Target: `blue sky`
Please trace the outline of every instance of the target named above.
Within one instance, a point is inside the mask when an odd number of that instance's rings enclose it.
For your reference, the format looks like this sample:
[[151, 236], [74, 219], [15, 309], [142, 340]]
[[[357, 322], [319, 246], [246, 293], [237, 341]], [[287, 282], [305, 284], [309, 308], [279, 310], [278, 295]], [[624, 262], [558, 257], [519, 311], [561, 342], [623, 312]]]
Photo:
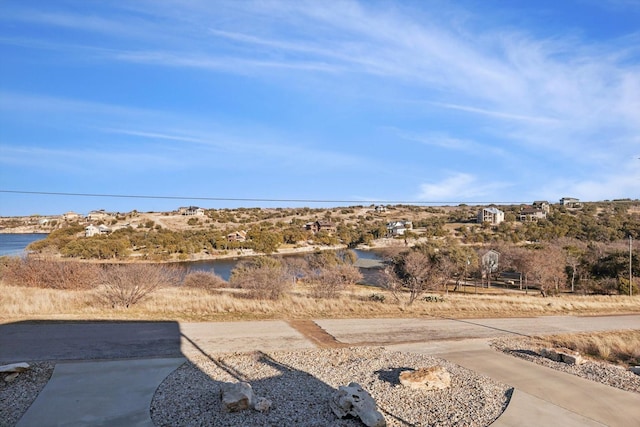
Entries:
[[[640, 0], [486, 1], [254, 1], [222, 0], [48, 1], [0, 1], [0, 191], [0, 215], [59, 214], [71, 209], [84, 214], [92, 209], [162, 211], [193, 204], [209, 208], [248, 206], [315, 206], [369, 204], [376, 201], [408, 201], [438, 204], [552, 201], [568, 195], [588, 201], [640, 197]], [[45, 195], [31, 192], [182, 197], [186, 199], [95, 197]], [[331, 200], [327, 203], [206, 200], [197, 198], [226, 199]]]

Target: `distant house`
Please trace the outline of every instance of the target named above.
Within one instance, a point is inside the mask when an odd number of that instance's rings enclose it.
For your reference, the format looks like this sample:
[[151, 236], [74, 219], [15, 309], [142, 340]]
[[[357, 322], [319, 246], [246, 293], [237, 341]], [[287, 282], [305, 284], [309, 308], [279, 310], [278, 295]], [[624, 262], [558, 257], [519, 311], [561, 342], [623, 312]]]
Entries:
[[387, 223], [387, 235], [392, 236], [401, 236], [405, 234], [407, 230], [412, 230], [413, 226], [411, 221], [406, 221], [403, 220], [399, 221], [392, 221]]
[[99, 228], [93, 225], [87, 225], [89, 226], [85, 227], [85, 237], [91, 237], [99, 234]]
[[85, 228], [85, 237], [91, 237], [97, 235], [104, 234], [108, 234], [112, 231], [111, 230], [110, 228], [104, 225], [95, 226], [91, 224], [86, 227]]
[[541, 210], [547, 214], [550, 212], [550, 203], [547, 201], [534, 201], [532, 205], [532, 207], [536, 208]]
[[71, 221], [76, 220], [80, 218], [80, 215], [72, 211], [70, 211], [62, 215], [64, 220]]
[[326, 231], [324, 232], [332, 233], [336, 232], [336, 225], [328, 221], [321, 221], [317, 220], [319, 221], [311, 222], [305, 224], [305, 229], [314, 232], [312, 233], [317, 233], [321, 231]]
[[112, 217], [114, 215], [112, 214], [107, 212], [103, 209], [99, 210], [94, 210], [90, 212], [87, 216], [87, 219], [91, 221], [98, 221], [107, 219]]
[[532, 221], [537, 221], [541, 219], [545, 219], [548, 212], [534, 204], [533, 206], [525, 206], [520, 210], [518, 219], [523, 222]]
[[560, 199], [560, 204], [565, 207], [570, 208], [578, 208], [582, 207], [582, 203], [576, 198], [566, 197], [564, 197]]
[[195, 206], [190, 206], [188, 207], [181, 207], [177, 210], [181, 215], [192, 216], [201, 216], [205, 215], [205, 209]]
[[246, 240], [246, 231], [240, 230], [242, 231], [236, 231], [228, 234], [227, 237], [227, 241], [232, 242], [245, 242]]
[[493, 225], [497, 225], [504, 221], [504, 212], [494, 207], [490, 207], [488, 208], [484, 208], [478, 213], [477, 222], [482, 223], [487, 222]]

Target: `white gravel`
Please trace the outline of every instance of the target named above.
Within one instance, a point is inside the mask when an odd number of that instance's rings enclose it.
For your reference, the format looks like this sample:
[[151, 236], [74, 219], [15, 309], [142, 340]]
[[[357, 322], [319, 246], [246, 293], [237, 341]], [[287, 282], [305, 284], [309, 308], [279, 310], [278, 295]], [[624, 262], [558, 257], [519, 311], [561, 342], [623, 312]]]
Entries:
[[630, 371], [618, 366], [609, 363], [588, 359], [581, 365], [571, 365], [561, 362], [557, 362], [541, 356], [538, 351], [545, 346], [541, 340], [534, 338], [511, 338], [509, 337], [496, 339], [491, 342], [492, 347], [498, 350], [517, 357], [554, 369], [575, 375], [590, 380], [628, 391], [640, 393], [640, 376], [635, 374]]
[[[210, 358], [203, 356], [193, 357], [164, 381], [156, 392], [151, 408], [152, 419], [157, 426], [285, 426], [362, 426], [361, 421], [352, 419], [339, 420], [329, 408], [329, 399], [338, 386], [356, 382], [372, 395], [390, 426], [488, 426], [503, 412], [507, 405], [512, 391], [510, 387], [443, 360], [420, 354], [393, 352], [377, 347], [349, 348], [262, 353], [237, 353], [220, 355]], [[222, 412], [219, 394], [221, 382], [231, 382], [248, 381], [257, 395], [273, 401], [271, 412], [265, 414], [251, 410], [235, 413]], [[398, 375], [402, 370], [442, 365], [451, 373], [451, 388], [441, 391], [425, 391], [410, 389], [399, 384]]]
[[9, 383], [5, 382], [4, 379], [8, 374], [0, 374], [0, 427], [5, 427], [14, 426], [37, 397], [40, 392], [48, 382], [53, 372], [55, 364], [50, 362], [34, 362], [30, 364], [30, 369], [19, 374], [15, 380]]

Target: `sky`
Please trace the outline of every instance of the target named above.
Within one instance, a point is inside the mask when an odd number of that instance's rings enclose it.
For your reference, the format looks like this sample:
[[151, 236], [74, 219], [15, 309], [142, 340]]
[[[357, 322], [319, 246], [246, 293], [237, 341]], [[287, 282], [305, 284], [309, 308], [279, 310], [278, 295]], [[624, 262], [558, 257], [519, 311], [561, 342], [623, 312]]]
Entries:
[[109, 211], [167, 211], [190, 205], [212, 208], [370, 205], [401, 202], [434, 205], [526, 203], [572, 197], [587, 201], [640, 198], [640, 0], [430, 1], [112, 0], [0, 0], [0, 216], [49, 215], [105, 209]]

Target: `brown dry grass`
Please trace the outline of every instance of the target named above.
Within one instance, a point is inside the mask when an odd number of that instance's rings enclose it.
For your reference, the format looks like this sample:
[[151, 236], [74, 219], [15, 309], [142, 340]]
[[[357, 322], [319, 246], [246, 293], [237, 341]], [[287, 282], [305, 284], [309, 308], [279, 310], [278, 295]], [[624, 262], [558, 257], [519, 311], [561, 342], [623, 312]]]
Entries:
[[598, 332], [567, 334], [549, 336], [539, 339], [547, 345], [555, 347], [564, 347], [595, 358], [622, 365], [640, 365], [640, 330], [630, 330], [628, 331]]
[[[547, 298], [531, 295], [509, 294], [473, 294], [451, 293], [442, 296], [443, 301], [430, 302], [419, 299], [411, 306], [395, 302], [392, 295], [376, 288], [356, 286], [334, 299], [315, 299], [310, 294], [310, 290], [299, 287], [278, 300], [272, 301], [249, 299], [242, 296], [243, 290], [229, 289], [209, 290], [181, 287], [162, 288], [153, 293], [145, 300], [127, 309], [110, 307], [99, 303], [100, 289], [74, 291], [19, 287], [0, 284], [0, 322], [30, 319], [80, 319], [87, 320], [110, 319], [137, 319], [193, 321], [211, 321], [265, 319], [357, 318], [422, 317], [428, 316], [466, 318], [495, 317], [521, 317], [551, 315], [595, 315], [629, 313], [640, 313], [640, 296], [564, 296]], [[375, 301], [370, 298], [372, 294], [385, 297], [383, 302]]]

